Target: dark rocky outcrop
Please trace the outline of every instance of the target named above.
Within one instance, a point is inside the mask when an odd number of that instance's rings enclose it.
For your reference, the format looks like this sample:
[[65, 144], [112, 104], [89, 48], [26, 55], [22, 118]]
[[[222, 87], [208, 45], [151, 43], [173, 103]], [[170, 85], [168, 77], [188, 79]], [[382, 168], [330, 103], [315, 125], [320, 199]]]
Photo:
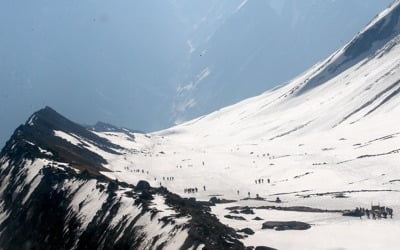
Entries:
[[263, 223], [262, 228], [263, 229], [273, 229], [277, 231], [294, 230], [306, 230], [311, 228], [311, 225], [307, 223], [295, 221], [289, 221], [285, 222], [281, 221], [270, 221]]
[[135, 191], [141, 191], [148, 190], [146, 191], [150, 190], [151, 186], [150, 185], [147, 181], [141, 180], [137, 183], [137, 184], [135, 188]]
[[342, 210], [322, 209], [309, 207], [301, 206], [292, 206], [288, 207], [276, 206], [266, 206], [250, 207], [244, 206], [246, 207], [237, 206], [233, 206], [235, 207], [230, 207], [226, 208], [227, 210], [234, 211], [238, 211], [242, 209], [251, 208], [249, 209], [264, 210], [270, 210], [289, 211], [303, 212], [318, 213], [341, 213], [344, 211]]
[[235, 200], [230, 200], [218, 198], [214, 196], [215, 197], [211, 197], [209, 201], [213, 205], [219, 204], [223, 204], [235, 202]]
[[243, 233], [249, 235], [253, 235], [256, 233], [250, 228], [245, 228], [240, 230], [237, 232]]
[[276, 249], [264, 246], [258, 246], [253, 250], [276, 250]]
[[249, 246], [251, 247], [247, 247], [246, 250], [277, 250], [274, 248], [272, 248], [264, 246], [259, 246], [253, 247], [255, 246]]
[[211, 250], [229, 249], [234, 250], [245, 249], [244, 245], [239, 240], [241, 236], [237, 234], [235, 230], [226, 226], [219, 222], [215, 215], [210, 214], [210, 203], [199, 202], [192, 198], [187, 199], [170, 192], [164, 187], [158, 189], [166, 198], [166, 204], [176, 209], [181, 214], [177, 216], [189, 215], [191, 218], [190, 222], [187, 226], [188, 232], [189, 235], [181, 249], [188, 249], [199, 246], [202, 244], [206, 245], [204, 249]]
[[245, 217], [239, 216], [225, 215], [224, 217], [228, 219], [239, 220], [245, 221], [247, 219], [243, 218]]
[[241, 211], [240, 209], [240, 213], [245, 214], [254, 214], [254, 212], [251, 208], [247, 207], [243, 208]]

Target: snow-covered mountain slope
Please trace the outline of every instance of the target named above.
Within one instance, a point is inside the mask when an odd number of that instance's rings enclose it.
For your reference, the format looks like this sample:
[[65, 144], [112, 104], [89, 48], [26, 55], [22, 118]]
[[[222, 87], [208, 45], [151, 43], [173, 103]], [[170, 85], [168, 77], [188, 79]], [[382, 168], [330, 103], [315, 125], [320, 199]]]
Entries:
[[[207, 200], [212, 196], [220, 195], [226, 199], [238, 200], [236, 205], [257, 207], [270, 204], [278, 196], [284, 201], [283, 206], [303, 206], [321, 209], [343, 210], [358, 207], [368, 208], [373, 204], [379, 204], [395, 208], [395, 213], [400, 210], [400, 168], [398, 163], [400, 150], [400, 132], [398, 125], [400, 114], [400, 53], [399, 20], [400, 2], [396, 1], [373, 21], [351, 41], [328, 58], [285, 85], [255, 97], [181, 125], [146, 136], [142, 135], [136, 137], [136, 142], [129, 146], [121, 136], [114, 133], [100, 134], [116, 144], [123, 145], [133, 151], [120, 158], [109, 159], [107, 167], [112, 171], [103, 174], [111, 178], [117, 178], [130, 183], [146, 178], [154, 186], [161, 185], [178, 194]], [[238, 229], [246, 225], [253, 225], [257, 233], [243, 241], [249, 245], [273, 242], [272, 247], [287, 249], [330, 249], [334, 248], [357, 249], [374, 249], [378, 246], [385, 249], [396, 249], [399, 243], [395, 235], [400, 233], [398, 216], [389, 221], [364, 221], [343, 218], [335, 212], [320, 216], [307, 216], [298, 211], [293, 217], [302, 218], [313, 225], [313, 236], [326, 240], [333, 234], [339, 235], [344, 241], [327, 241], [322, 245], [306, 243], [308, 232], [294, 234], [293, 242], [287, 242], [287, 238], [278, 236], [283, 234], [275, 233], [273, 238], [261, 228], [260, 223], [252, 223], [250, 216], [241, 223], [223, 217], [230, 212], [218, 206], [214, 211], [222, 221]], [[260, 216], [282, 220], [291, 216], [283, 212], [276, 214], [263, 212]], [[363, 241], [364, 235], [380, 235], [374, 242]], [[144, 168], [150, 174], [136, 174], [131, 169]], [[200, 191], [195, 193], [186, 193], [185, 189], [197, 187]], [[241, 199], [263, 197], [255, 202]]]
[[[48, 107], [32, 115], [26, 123], [19, 127], [0, 154], [0, 249], [7, 249], [183, 249], [244, 249], [243, 244], [238, 241], [239, 236], [234, 230], [223, 225], [210, 213], [209, 203], [201, 203], [188, 199], [183, 199], [164, 188], [151, 188], [147, 182], [129, 183], [109, 179], [99, 173], [109, 171], [106, 166], [109, 158], [122, 157], [126, 149], [98, 136], [85, 128], [68, 120]], [[128, 142], [134, 141], [134, 136], [125, 130], [119, 134]]]
[[[31, 210], [42, 208], [43, 204], [55, 204], [64, 221], [55, 237], [68, 237], [64, 242], [73, 242], [79, 248], [86, 248], [85, 237], [93, 236], [98, 247], [105, 249], [120, 245], [103, 245], [122, 233], [122, 241], [115, 241], [127, 248], [138, 245], [138, 249], [152, 249], [167, 241], [162, 247], [174, 249], [200, 248], [204, 245], [206, 249], [242, 249], [246, 246], [266, 245], [281, 249], [397, 249], [399, 244], [400, 178], [399, 156], [400, 150], [400, 130], [398, 126], [400, 114], [400, 48], [399, 23], [400, 1], [395, 1], [391, 7], [379, 15], [349, 43], [328, 58], [285, 85], [221, 110], [169, 129], [148, 135], [126, 131], [89, 131], [66, 120], [48, 108], [33, 115], [26, 124], [18, 129], [1, 154], [1, 185], [2, 203], [0, 240], [9, 246], [18, 239], [10, 236], [14, 229], [25, 230], [19, 222], [45, 216]], [[389, 219], [372, 220], [341, 216], [343, 211], [357, 207], [368, 208], [377, 204], [394, 208], [394, 217]], [[310, 229], [303, 231], [269, 231], [268, 226], [288, 222], [284, 227]], [[132, 186], [143, 179], [153, 187], [144, 191]], [[33, 228], [42, 235], [43, 243], [49, 234], [42, 228], [43, 222]], [[152, 208], [166, 212], [156, 213], [158, 220], [151, 219]], [[176, 214], [170, 222], [168, 212]], [[164, 221], [168, 221], [168, 227], [159, 226]], [[77, 232], [70, 236], [64, 236], [69, 231]], [[24, 242], [31, 244], [34, 235]], [[51, 213], [52, 205], [43, 210]], [[101, 228], [89, 229], [99, 223]], [[145, 218], [136, 220], [131, 215]], [[194, 198], [200, 202], [179, 197]], [[222, 224], [235, 228], [238, 233]], [[174, 238], [166, 241], [167, 235]], [[64, 245], [72, 249], [75, 245]], [[147, 200], [151, 194], [154, 200]]]
[[[196, 19], [202, 20], [194, 26], [194, 34], [189, 36], [190, 54], [184, 68], [178, 78], [176, 95], [173, 108], [177, 122], [194, 118], [260, 93], [274, 86], [295, 76], [308, 68], [318, 60], [322, 59], [344, 44], [348, 40], [378, 12], [388, 6], [393, 0], [372, 0], [367, 3], [363, 0], [332, 1], [310, 0], [305, 1], [291, 0], [244, 0], [242, 1], [215, 1], [211, 7], [209, 1], [188, 2], [185, 4], [197, 9], [196, 14], [204, 13]], [[184, 16], [189, 16], [194, 11], [189, 8], [183, 8]]]
[[[205, 172], [220, 171], [225, 168], [230, 169], [244, 161], [242, 166], [237, 166], [237, 170], [250, 168], [253, 159], [261, 167], [279, 161], [306, 166], [326, 162], [333, 166], [332, 171], [340, 173], [344, 166], [366, 161], [373, 166], [372, 162], [385, 160], [396, 156], [398, 137], [397, 123], [400, 112], [400, 61], [399, 16], [400, 5], [397, 1], [348, 44], [326, 60], [284, 86], [189, 122], [152, 135], [153, 140], [146, 138], [142, 139], [144, 147], [155, 154], [162, 151], [166, 154], [159, 154], [162, 163], [165, 159], [177, 162], [171, 164], [164, 163], [166, 169], [168, 164], [173, 168], [180, 164], [178, 159], [182, 157], [180, 153], [192, 159], [194, 165], [207, 161], [210, 166], [211, 154], [225, 162], [221, 167], [214, 166]], [[368, 36], [371, 46], [361, 54], [350, 59], [354, 64], [340, 64], [340, 73], [333, 72], [329, 76], [329, 68], [341, 61], [347, 61], [348, 50], [360, 50], [366, 46], [363, 38]], [[319, 78], [322, 73], [329, 80], [313, 86], [313, 79]], [[132, 161], [145, 162], [145, 158], [133, 158]], [[154, 165], [158, 158], [152, 157], [149, 161]], [[395, 161], [388, 168], [395, 172]], [[378, 49], [374, 45], [378, 42], [384, 42]], [[341, 165], [338, 170], [334, 168], [337, 164]], [[259, 171], [270, 171], [267, 167]], [[286, 166], [291, 170], [298, 167]], [[381, 36], [382, 30], [386, 31], [385, 35]], [[121, 143], [110, 138], [116, 144]], [[231, 171], [233, 176], [237, 171]], [[241, 177], [243, 171], [238, 171]], [[230, 162], [231, 157], [236, 160]], [[236, 181], [231, 185], [238, 185]]]

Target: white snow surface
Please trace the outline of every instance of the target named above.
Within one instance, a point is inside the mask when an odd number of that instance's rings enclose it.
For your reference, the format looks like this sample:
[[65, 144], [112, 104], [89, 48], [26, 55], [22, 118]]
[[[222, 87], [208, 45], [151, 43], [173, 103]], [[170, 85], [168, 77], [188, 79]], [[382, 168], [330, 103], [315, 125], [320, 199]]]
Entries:
[[[108, 132], [96, 134], [124, 147], [120, 155], [110, 154], [74, 135], [55, 130], [54, 134], [76, 145], [85, 147], [107, 159], [105, 176], [135, 185], [140, 180], [146, 180], [153, 186], [165, 186], [171, 191], [185, 197], [194, 197], [200, 200], [208, 200], [213, 196], [231, 200], [235, 202], [214, 207], [212, 211], [222, 222], [236, 229], [248, 227], [255, 231], [254, 235], [243, 239], [244, 244], [251, 246], [264, 245], [280, 249], [394, 249], [400, 245], [400, 170], [400, 38], [396, 37], [374, 55], [348, 68], [338, 75], [306, 92], [300, 92], [306, 82], [342, 56], [347, 45], [287, 84], [213, 113], [168, 129], [147, 135], [133, 134], [134, 140], [125, 133]], [[282, 201], [279, 207], [302, 206], [323, 209], [336, 210], [353, 209], [357, 207], [369, 208], [372, 204], [393, 207], [394, 219], [373, 220], [345, 217], [336, 212], [313, 213], [255, 209], [256, 215], [243, 215], [244, 222], [225, 218], [228, 206], [276, 206], [275, 199], [279, 196]], [[166, 205], [163, 197], [155, 196], [153, 208], [161, 211], [153, 220], [149, 213], [142, 215], [136, 222], [147, 236], [142, 248], [146, 249], [152, 239], [158, 237], [158, 245], [167, 242], [167, 249], [179, 249], [188, 233], [181, 228], [190, 218], [177, 219], [176, 225], [169, 224], [164, 227], [157, 220], [164, 216], [173, 216], [175, 212]], [[107, 197], [96, 188], [96, 181], [84, 182], [76, 181], [68, 182], [64, 185], [73, 195], [71, 210], [80, 215], [83, 231], [93, 218]], [[261, 229], [262, 222], [267, 221], [303, 221], [311, 224], [312, 228], [305, 231], [273, 231]], [[133, 206], [133, 202], [121, 192], [120, 197], [122, 204], [110, 227], [116, 226], [121, 219], [132, 220], [140, 211], [140, 207]], [[34, 163], [27, 179], [33, 189], [40, 180], [37, 174], [38, 170]], [[397, 1], [367, 26], [363, 32], [389, 13], [400, 1]], [[199, 75], [197, 84], [211, 73], [207, 67]], [[199, 192], [187, 194], [186, 188], [197, 188]], [[244, 199], [258, 195], [266, 200]], [[262, 217], [262, 221], [252, 220], [256, 216]], [[0, 212], [0, 221], [7, 216]], [[346, 198], [335, 198], [340, 193]]]
[[[107, 168], [112, 170], [104, 175], [134, 184], [143, 179], [155, 186], [161, 185], [183, 196], [206, 200], [213, 196], [236, 200], [232, 205], [251, 205], [254, 201], [241, 199], [258, 195], [267, 199], [256, 202], [256, 206], [276, 204], [271, 202], [278, 196], [283, 200], [282, 206], [303, 206], [325, 209], [352, 209], [359, 207], [369, 208], [374, 203], [394, 208], [394, 218], [386, 220], [363, 220], [344, 217], [336, 213], [323, 214], [276, 211], [262, 211], [260, 217], [276, 220], [298, 220], [313, 223], [312, 229], [300, 232], [262, 231], [260, 225], [248, 219], [242, 223], [222, 217], [230, 212], [219, 205], [212, 211], [224, 222], [235, 228], [252, 227], [257, 233], [243, 240], [246, 245], [265, 245], [282, 249], [395, 249], [400, 243], [399, 233], [400, 219], [396, 214], [400, 213], [400, 127], [400, 40], [397, 36], [374, 55], [345, 70], [340, 74], [302, 94], [297, 94], [310, 77], [314, 76], [343, 53], [343, 49], [339, 50], [327, 60], [315, 66], [287, 84], [213, 113], [168, 129], [148, 135], [135, 135], [135, 143], [127, 143], [123, 134], [98, 134], [128, 148], [124, 154], [109, 161]], [[187, 188], [198, 188], [199, 192], [191, 195], [183, 191]], [[338, 194], [343, 194], [348, 198], [334, 198]], [[263, 184], [255, 184], [258, 179], [264, 179]], [[377, 17], [383, 19], [387, 11]]]

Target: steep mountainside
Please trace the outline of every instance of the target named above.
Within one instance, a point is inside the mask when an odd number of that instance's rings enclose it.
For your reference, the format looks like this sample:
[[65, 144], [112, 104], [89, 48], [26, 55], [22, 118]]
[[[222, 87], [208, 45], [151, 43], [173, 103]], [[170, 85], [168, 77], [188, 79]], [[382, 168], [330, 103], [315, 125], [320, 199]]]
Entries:
[[[0, 155], [0, 245], [6, 249], [50, 249], [54, 246], [64, 249], [243, 249], [247, 246], [267, 245], [279, 249], [399, 249], [400, 171], [398, 162], [400, 150], [400, 131], [398, 127], [400, 114], [400, 28], [399, 17], [400, 1], [395, 1], [390, 7], [379, 15], [351, 41], [328, 58], [285, 85], [221, 110], [169, 129], [151, 134], [132, 133], [128, 131], [86, 129], [67, 120], [50, 108], [46, 108], [34, 114], [25, 125], [18, 128]], [[373, 211], [367, 215], [359, 212], [366, 209]]]
[[[190, 37], [190, 55], [185, 69], [180, 76], [174, 108], [177, 118], [187, 120], [255, 95], [295, 76], [306, 69], [317, 61], [321, 60], [347, 41], [380, 10], [388, 6], [392, 0], [372, 0], [367, 3], [362, 0], [332, 1], [309, 0], [305, 1], [291, 0], [244, 0], [240, 1], [217, 1], [215, 5], [222, 5], [223, 12], [219, 13], [219, 19], [213, 20], [211, 15], [204, 15], [204, 19], [196, 27], [195, 34], [209, 32], [201, 37], [208, 37], [205, 41]], [[212, 23], [214, 29], [203, 29]], [[209, 11], [214, 14], [215, 9], [214, 8]], [[206, 1], [199, 1], [205, 5]]]
[[[396, 214], [400, 207], [400, 171], [398, 163], [400, 139], [398, 125], [400, 114], [400, 45], [398, 12], [400, 8], [400, 2], [396, 1], [376, 18], [350, 42], [327, 59], [285, 85], [221, 110], [175, 127], [146, 136], [136, 136], [136, 143], [128, 144], [122, 135], [114, 134], [101, 134], [117, 145], [124, 145], [133, 151], [123, 159], [116, 157], [110, 160], [107, 167], [111, 171], [102, 173], [110, 178], [117, 178], [132, 184], [145, 177], [153, 186], [161, 184], [179, 195], [206, 200], [211, 196], [219, 196], [236, 202], [228, 205], [239, 208], [247, 207], [260, 209], [242, 218], [232, 217], [232, 212], [238, 212], [220, 204], [212, 210], [221, 221], [239, 230], [249, 226], [256, 232], [242, 241], [247, 245], [266, 244], [279, 249], [333, 249], [337, 248], [354, 249], [395, 249], [399, 243], [395, 235], [399, 233], [397, 217], [385, 222], [363, 220], [343, 219], [339, 212], [357, 207], [371, 208], [371, 204], [393, 207]], [[322, 242], [308, 242], [308, 232], [290, 234], [291, 240], [287, 241], [287, 234], [265, 232], [262, 222], [269, 218], [277, 220], [302, 219], [313, 225], [312, 235]], [[144, 167], [149, 171], [149, 175], [136, 176], [123, 169], [127, 165], [134, 169]], [[338, 235], [343, 241], [327, 241], [332, 234]], [[326, 213], [310, 215], [307, 211], [326, 211]], [[279, 208], [275, 202], [278, 196], [283, 203]], [[277, 212], [264, 212], [264, 208], [277, 209]], [[190, 192], [191, 187], [198, 188], [199, 192]], [[262, 218], [258, 223], [253, 220], [255, 216]], [[371, 237], [371, 241], [364, 241], [366, 235]], [[294, 209], [297, 213], [281, 212]]]
[[[18, 128], [0, 154], [0, 243], [1, 249], [155, 249], [244, 249], [243, 244], [238, 241], [239, 235], [233, 230], [223, 225], [214, 217], [210, 215], [209, 203], [199, 203], [194, 200], [184, 199], [163, 188], [151, 188], [147, 182], [139, 182], [136, 186], [100, 175], [100, 171], [109, 171], [105, 166], [108, 162], [102, 155], [122, 156], [127, 150], [66, 119], [47, 106], [46, 108], [32, 115], [26, 123]], [[133, 142], [134, 135], [124, 131], [124, 135]]]

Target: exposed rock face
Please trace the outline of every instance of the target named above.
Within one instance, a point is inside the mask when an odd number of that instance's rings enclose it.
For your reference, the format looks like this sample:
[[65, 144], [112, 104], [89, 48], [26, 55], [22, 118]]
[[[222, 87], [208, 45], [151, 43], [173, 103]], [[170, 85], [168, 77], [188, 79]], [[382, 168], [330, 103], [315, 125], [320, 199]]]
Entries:
[[240, 220], [244, 221], [247, 219], [243, 218], [245, 217], [239, 216], [226, 215], [223, 217], [230, 219], [236, 220]]
[[269, 221], [264, 223], [263, 222], [262, 229], [275, 229], [276, 231], [295, 230], [306, 230], [311, 228], [311, 225], [303, 222], [292, 221], [284, 222], [273, 221]]
[[240, 213], [245, 214], [254, 214], [254, 212], [251, 208], [247, 207], [243, 209], [240, 211]]
[[252, 229], [248, 228], [245, 228], [238, 231], [239, 232], [244, 233], [248, 235], [254, 235], [255, 233]]
[[147, 190], [147, 191], [151, 189], [149, 188], [151, 188], [149, 183], [146, 181], [140, 180], [142, 181], [139, 181], [135, 188], [135, 191], [142, 191]]
[[211, 197], [209, 201], [212, 205], [219, 204], [231, 203], [235, 201], [233, 200], [222, 199], [215, 197]]
[[276, 249], [268, 247], [262, 246], [258, 246], [254, 249], [257, 250], [276, 250]]

